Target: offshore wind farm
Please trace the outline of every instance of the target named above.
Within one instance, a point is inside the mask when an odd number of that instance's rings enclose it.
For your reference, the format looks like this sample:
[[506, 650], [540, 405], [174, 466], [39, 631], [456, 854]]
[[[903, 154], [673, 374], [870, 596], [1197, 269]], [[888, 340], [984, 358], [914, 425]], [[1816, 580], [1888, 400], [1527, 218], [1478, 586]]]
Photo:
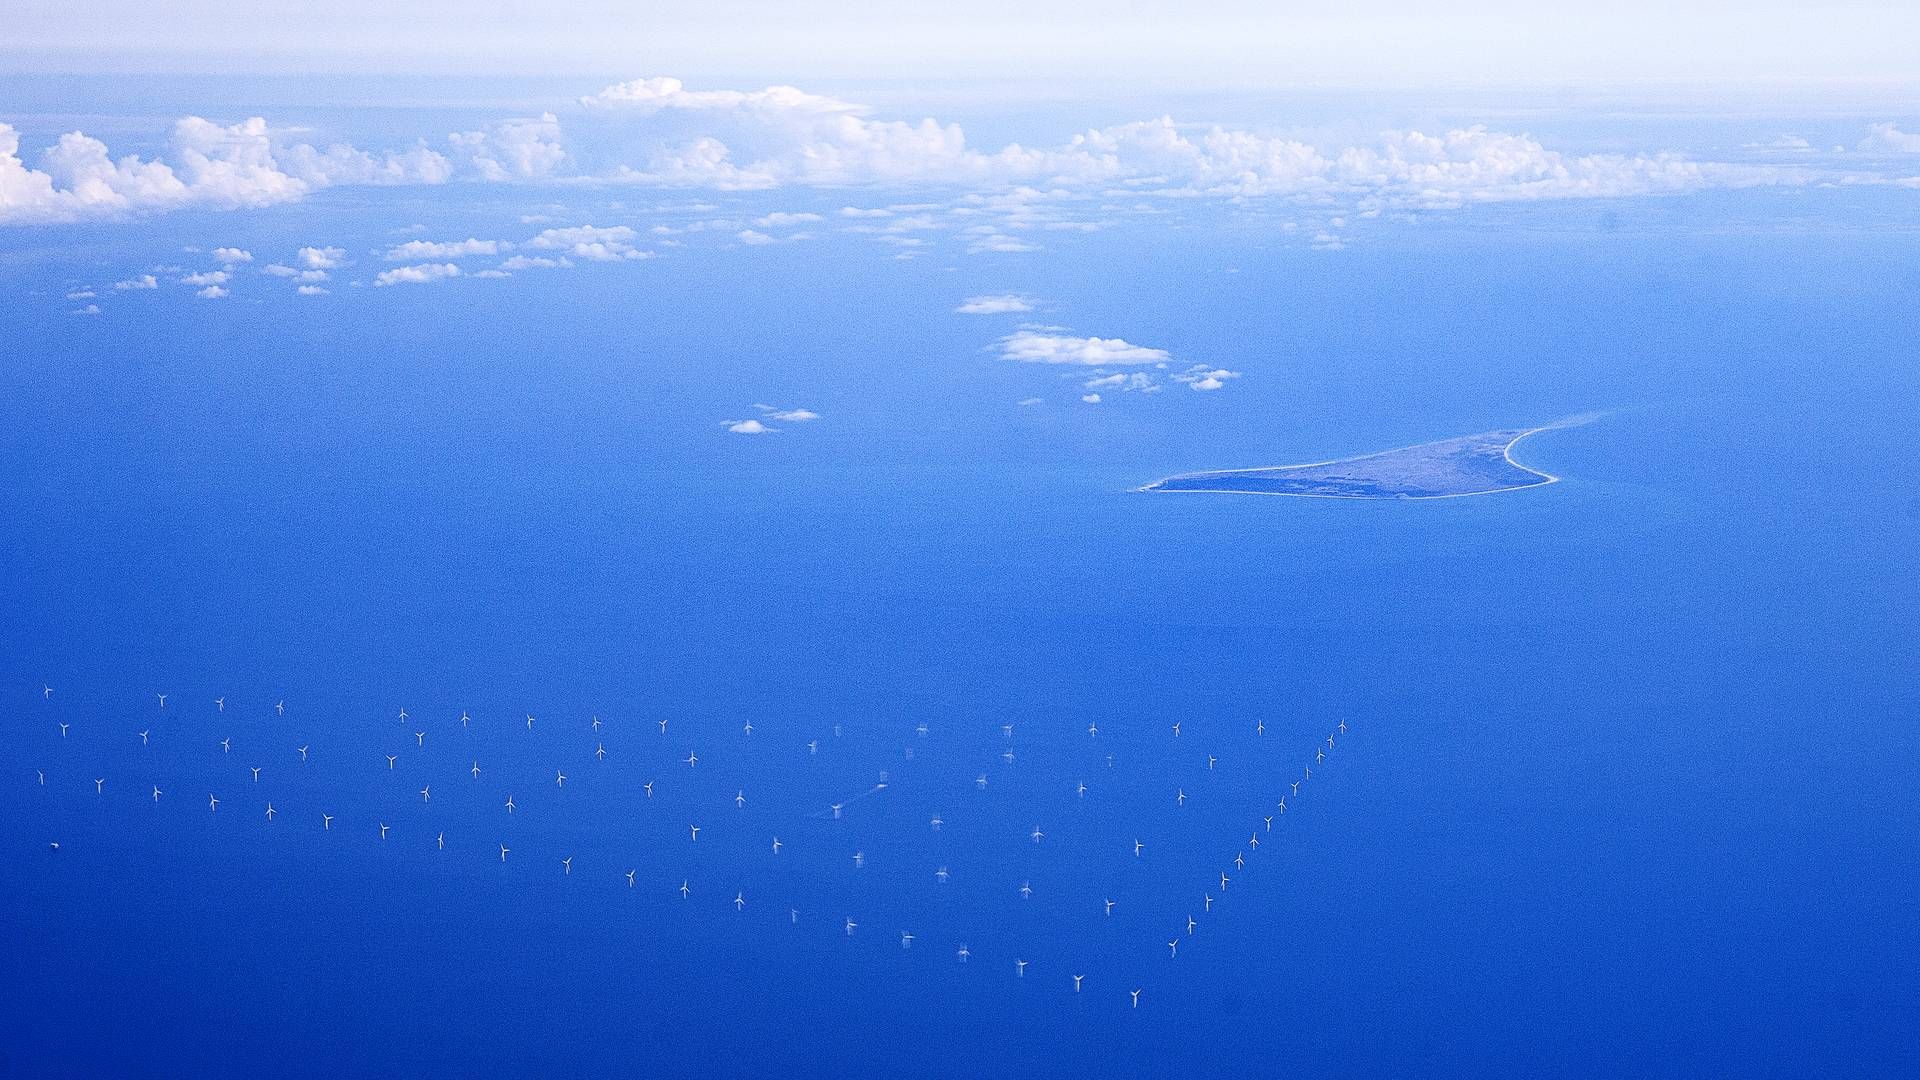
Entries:
[[[1111, 1008], [1151, 1007], [1158, 975], [1148, 926], [1193, 938], [1235, 881], [1239, 896], [1257, 896], [1262, 842], [1269, 874], [1279, 874], [1286, 816], [1350, 729], [1343, 718], [1307, 739], [1310, 723], [1259, 719], [1251, 733], [1192, 719], [1158, 731], [1088, 722], [1084, 736], [1055, 717], [939, 731], [927, 721], [803, 732], [775, 722], [729, 729], [650, 718], [554, 718], [451, 714], [431, 720], [399, 707], [390, 723], [348, 724], [280, 698], [189, 703], [174, 693], [124, 703], [42, 684], [37, 695], [47, 734], [0, 747], [0, 769], [24, 775], [27, 761], [6, 760], [29, 747], [35, 764], [26, 817], [46, 833], [46, 856], [70, 862], [100, 858], [104, 836], [133, 829], [159, 852], [180, 844], [279, 845], [288, 857], [373, 845], [425, 875], [450, 861], [499, 865], [506, 882], [579, 890], [580, 914], [596, 918], [674, 918], [719, 934], [742, 919], [855, 949], [896, 934], [902, 950], [941, 934], [956, 961], [997, 965], [1011, 978], [1044, 978], [1062, 993], [1101, 993]], [[1020, 932], [1025, 908], [1044, 911], [1047, 932]], [[878, 780], [861, 790], [855, 776], [879, 763]], [[1023, 834], [1004, 821], [1042, 819]]]

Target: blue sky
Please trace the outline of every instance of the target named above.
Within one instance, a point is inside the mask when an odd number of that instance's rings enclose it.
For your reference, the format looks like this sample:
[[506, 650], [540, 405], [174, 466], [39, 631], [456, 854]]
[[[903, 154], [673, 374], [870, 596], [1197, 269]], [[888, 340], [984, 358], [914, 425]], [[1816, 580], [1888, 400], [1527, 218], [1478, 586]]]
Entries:
[[1203, 5], [1147, 0], [1124, 5], [988, 0], [962, 5], [923, 2], [863, 3], [804, 0], [776, 5], [727, 0], [626, 3], [601, 0], [479, 5], [440, 0], [400, 5], [352, 0], [320, 6], [294, 2], [153, 4], [123, 0], [84, 5], [24, 0], [10, 5], [3, 70], [100, 70], [477, 72], [531, 74], [672, 72], [703, 77], [754, 75], [778, 78], [1067, 78], [1121, 84], [1192, 85], [1407, 85], [1439, 81], [1790, 80], [1882, 81], [1912, 86], [1911, 42], [1920, 37], [1920, 16], [1911, 4], [1881, 0], [1799, 3], [1780, 0], [1539, 4], [1508, 0], [1424, 3], [1379, 0], [1333, 5], [1228, 0]]

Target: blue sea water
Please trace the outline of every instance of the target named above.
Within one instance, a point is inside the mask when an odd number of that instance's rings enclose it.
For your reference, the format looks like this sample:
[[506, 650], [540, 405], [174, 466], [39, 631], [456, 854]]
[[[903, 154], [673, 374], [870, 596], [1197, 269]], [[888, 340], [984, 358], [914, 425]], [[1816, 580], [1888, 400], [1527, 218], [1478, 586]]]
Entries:
[[[1856, 232], [1599, 228], [1597, 210], [1487, 210], [1342, 252], [1303, 252], [1223, 228], [1155, 238], [1126, 230], [1061, 240], [1062, 258], [891, 263], [842, 240], [493, 283], [168, 307], [75, 321], [22, 302], [0, 309], [0, 726], [0, 1075], [33, 1076], [1294, 1076], [1904, 1076], [1920, 1071], [1915, 756], [1915, 284], [1911, 240]], [[1326, 459], [1602, 409], [1598, 423], [1533, 436], [1515, 454], [1561, 484], [1427, 503], [1140, 496], [1129, 488], [1176, 472]], [[986, 348], [1012, 324], [951, 314], [960, 296], [1002, 290], [1045, 298], [1040, 318], [1245, 372], [1226, 392], [1083, 404], [1058, 371], [1007, 364]], [[21, 240], [75, 251], [172, 243], [192, 226], [283, 235], [346, 215], [406, 222], [424, 209], [329, 195], [314, 205], [125, 234], [68, 229]], [[1339, 721], [1351, 726], [1240, 872], [1229, 863]], [[824, 419], [757, 439], [723, 432], [756, 401], [816, 409]]]

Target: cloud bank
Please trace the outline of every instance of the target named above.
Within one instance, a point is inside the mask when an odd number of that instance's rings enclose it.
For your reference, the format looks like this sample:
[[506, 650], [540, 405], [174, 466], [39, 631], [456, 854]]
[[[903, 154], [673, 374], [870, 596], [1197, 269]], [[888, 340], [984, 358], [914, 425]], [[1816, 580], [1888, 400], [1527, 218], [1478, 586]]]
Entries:
[[[1500, 201], [1634, 196], [1806, 181], [1804, 166], [1704, 162], [1673, 154], [1568, 154], [1530, 137], [1473, 126], [1437, 133], [1389, 131], [1356, 146], [1320, 146], [1282, 134], [1216, 125], [1188, 125], [1163, 117], [1087, 130], [1051, 147], [975, 147], [956, 122], [878, 118], [867, 107], [783, 85], [751, 90], [694, 90], [669, 77], [620, 82], [581, 98], [576, 112], [503, 119], [482, 130], [458, 132], [386, 152], [296, 141], [257, 116], [226, 126], [193, 115], [175, 122], [166, 150], [152, 159], [111, 155], [105, 144], [78, 131], [63, 135], [28, 159], [16, 128], [0, 123], [0, 224], [44, 224], [130, 217], [195, 207], [232, 210], [285, 204], [334, 186], [472, 183], [596, 183], [732, 190], [856, 186], [1000, 191], [1023, 186], [1048, 191], [1348, 202], [1431, 208]], [[1032, 241], [988, 229], [969, 241], [977, 253], [1033, 250]], [[1864, 146], [1907, 153], [1919, 138], [1886, 123], [1872, 129]], [[763, 231], [819, 220], [814, 213], [777, 212], [753, 222]], [[580, 258], [633, 258], [612, 246]], [[843, 216], [891, 215], [850, 208]]]

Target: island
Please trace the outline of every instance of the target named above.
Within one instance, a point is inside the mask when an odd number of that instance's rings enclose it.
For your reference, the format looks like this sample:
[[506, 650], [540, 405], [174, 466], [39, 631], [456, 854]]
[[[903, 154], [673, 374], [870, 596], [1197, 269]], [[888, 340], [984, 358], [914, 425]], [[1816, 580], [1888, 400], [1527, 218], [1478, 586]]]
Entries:
[[1136, 490], [1151, 492], [1212, 492], [1357, 499], [1433, 499], [1518, 490], [1557, 482], [1557, 477], [1517, 464], [1510, 453], [1519, 441], [1548, 427], [1498, 430], [1314, 464], [1197, 472], [1168, 477]]

